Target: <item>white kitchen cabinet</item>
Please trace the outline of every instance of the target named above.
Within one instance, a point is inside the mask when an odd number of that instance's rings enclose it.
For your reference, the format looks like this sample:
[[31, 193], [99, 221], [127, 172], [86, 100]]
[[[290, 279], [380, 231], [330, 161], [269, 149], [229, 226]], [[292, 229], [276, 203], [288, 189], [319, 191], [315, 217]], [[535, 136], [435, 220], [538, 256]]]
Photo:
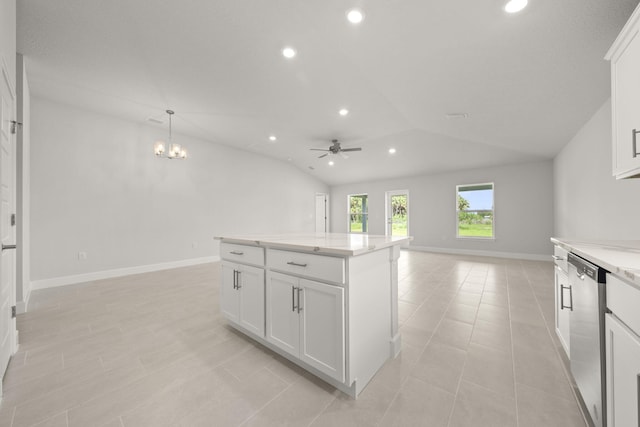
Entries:
[[555, 245], [553, 258], [555, 265], [555, 327], [556, 333], [565, 351], [568, 358], [570, 357], [570, 313], [572, 310], [573, 301], [572, 290], [569, 284], [568, 275], [568, 251], [559, 245]]
[[611, 314], [606, 314], [606, 356], [607, 378], [607, 389], [608, 427], [639, 426], [640, 384], [640, 337], [625, 325], [615, 316]]
[[266, 339], [277, 347], [298, 358], [323, 373], [341, 382], [345, 382], [345, 321], [344, 288], [275, 272], [269, 272], [266, 285], [267, 303], [266, 321], [267, 325]]
[[555, 290], [556, 294], [555, 325], [556, 333], [565, 351], [568, 358], [570, 357], [570, 313], [572, 309], [572, 290], [569, 284], [567, 272], [556, 266], [555, 271]]
[[264, 314], [264, 291], [265, 274], [264, 269], [223, 260], [221, 268], [222, 272], [222, 280], [220, 300], [221, 311], [228, 319], [250, 332], [263, 337], [265, 329]]
[[640, 106], [640, 56], [640, 6], [638, 6], [624, 27], [606, 56], [611, 62], [612, 96], [612, 145], [613, 175], [618, 179], [636, 177], [640, 176], [640, 117], [637, 113]]

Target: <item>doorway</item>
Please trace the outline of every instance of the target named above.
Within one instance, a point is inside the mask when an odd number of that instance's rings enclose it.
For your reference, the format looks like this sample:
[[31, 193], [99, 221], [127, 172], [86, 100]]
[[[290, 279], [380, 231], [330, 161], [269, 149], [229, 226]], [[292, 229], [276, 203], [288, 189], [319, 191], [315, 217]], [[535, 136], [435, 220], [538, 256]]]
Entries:
[[317, 233], [325, 233], [329, 232], [329, 195], [322, 193], [317, 193], [315, 199], [316, 225], [315, 229]]
[[386, 236], [403, 237], [409, 236], [409, 194], [408, 190], [398, 190], [396, 191], [390, 191], [386, 192]]

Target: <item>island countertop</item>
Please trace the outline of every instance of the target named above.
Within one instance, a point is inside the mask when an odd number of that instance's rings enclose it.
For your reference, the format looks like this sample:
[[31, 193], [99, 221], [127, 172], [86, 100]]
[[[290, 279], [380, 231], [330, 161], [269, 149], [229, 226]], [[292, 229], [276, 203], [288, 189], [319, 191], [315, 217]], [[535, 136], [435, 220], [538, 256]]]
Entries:
[[567, 250], [576, 254], [607, 270], [613, 274], [639, 285], [640, 285], [640, 241], [636, 240], [618, 241], [594, 240], [585, 240], [556, 238], [552, 238], [551, 241]]
[[224, 235], [214, 237], [215, 239], [230, 243], [236, 243], [248, 245], [257, 245], [274, 248], [305, 251], [345, 256], [356, 256], [373, 251], [407, 243], [414, 239], [410, 237], [399, 237], [365, 234], [331, 233], [298, 233], [294, 234], [276, 234]]

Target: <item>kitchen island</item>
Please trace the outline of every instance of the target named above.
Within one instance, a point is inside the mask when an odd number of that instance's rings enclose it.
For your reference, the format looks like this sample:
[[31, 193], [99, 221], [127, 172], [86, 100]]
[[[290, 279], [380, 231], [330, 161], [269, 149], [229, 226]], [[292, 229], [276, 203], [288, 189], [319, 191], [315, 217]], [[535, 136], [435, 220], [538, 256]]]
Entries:
[[353, 397], [357, 396], [385, 362], [400, 353], [400, 335], [398, 331], [398, 261], [401, 245], [408, 243], [412, 238], [338, 233], [233, 236], [219, 236], [222, 278], [220, 296], [221, 311], [233, 327]]

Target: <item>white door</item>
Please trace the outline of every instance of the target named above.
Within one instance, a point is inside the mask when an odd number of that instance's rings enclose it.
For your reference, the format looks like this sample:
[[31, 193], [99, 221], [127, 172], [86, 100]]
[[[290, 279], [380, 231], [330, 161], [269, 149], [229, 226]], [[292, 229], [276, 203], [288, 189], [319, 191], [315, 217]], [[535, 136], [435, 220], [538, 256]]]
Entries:
[[607, 423], [608, 427], [638, 426], [640, 421], [640, 338], [624, 325], [613, 315], [606, 314], [606, 356], [607, 406], [608, 410]]
[[409, 235], [409, 195], [407, 190], [400, 191], [392, 191], [386, 192], [386, 236], [399, 236], [403, 237]]
[[345, 352], [344, 311], [344, 288], [307, 280], [300, 279], [300, 338], [301, 342], [300, 355], [301, 359], [322, 372], [341, 382], [344, 382]]
[[299, 331], [298, 298], [298, 279], [287, 275], [269, 272], [267, 276], [266, 289], [267, 306], [266, 324], [267, 328], [266, 335], [266, 339], [273, 344], [285, 351], [297, 357], [299, 356], [299, 348], [300, 344]]
[[259, 268], [247, 266], [239, 266], [237, 277], [237, 285], [240, 298], [239, 314], [240, 320], [240, 325], [257, 335], [264, 337], [265, 322], [264, 311], [264, 296], [265, 292], [264, 277], [264, 270]]
[[322, 194], [318, 193], [315, 198], [316, 226], [316, 233], [325, 233], [329, 231], [328, 221], [329, 219], [328, 208], [329, 210], [329, 200], [327, 194]]
[[220, 289], [220, 305], [221, 311], [228, 319], [237, 323], [239, 320], [239, 294], [236, 289], [236, 277], [237, 265], [229, 262], [223, 261], [221, 266], [222, 276], [222, 283]]
[[[8, 73], [3, 64], [0, 86], [0, 191], [0, 239], [3, 248], [10, 246], [15, 247], [15, 228], [11, 222], [12, 215], [15, 211], [15, 158], [14, 135], [10, 132], [15, 109], [15, 95], [9, 83]], [[0, 260], [0, 378], [4, 375], [10, 357], [15, 351], [16, 324], [11, 314], [12, 307], [15, 303], [15, 250], [8, 249], [1, 251]]]

